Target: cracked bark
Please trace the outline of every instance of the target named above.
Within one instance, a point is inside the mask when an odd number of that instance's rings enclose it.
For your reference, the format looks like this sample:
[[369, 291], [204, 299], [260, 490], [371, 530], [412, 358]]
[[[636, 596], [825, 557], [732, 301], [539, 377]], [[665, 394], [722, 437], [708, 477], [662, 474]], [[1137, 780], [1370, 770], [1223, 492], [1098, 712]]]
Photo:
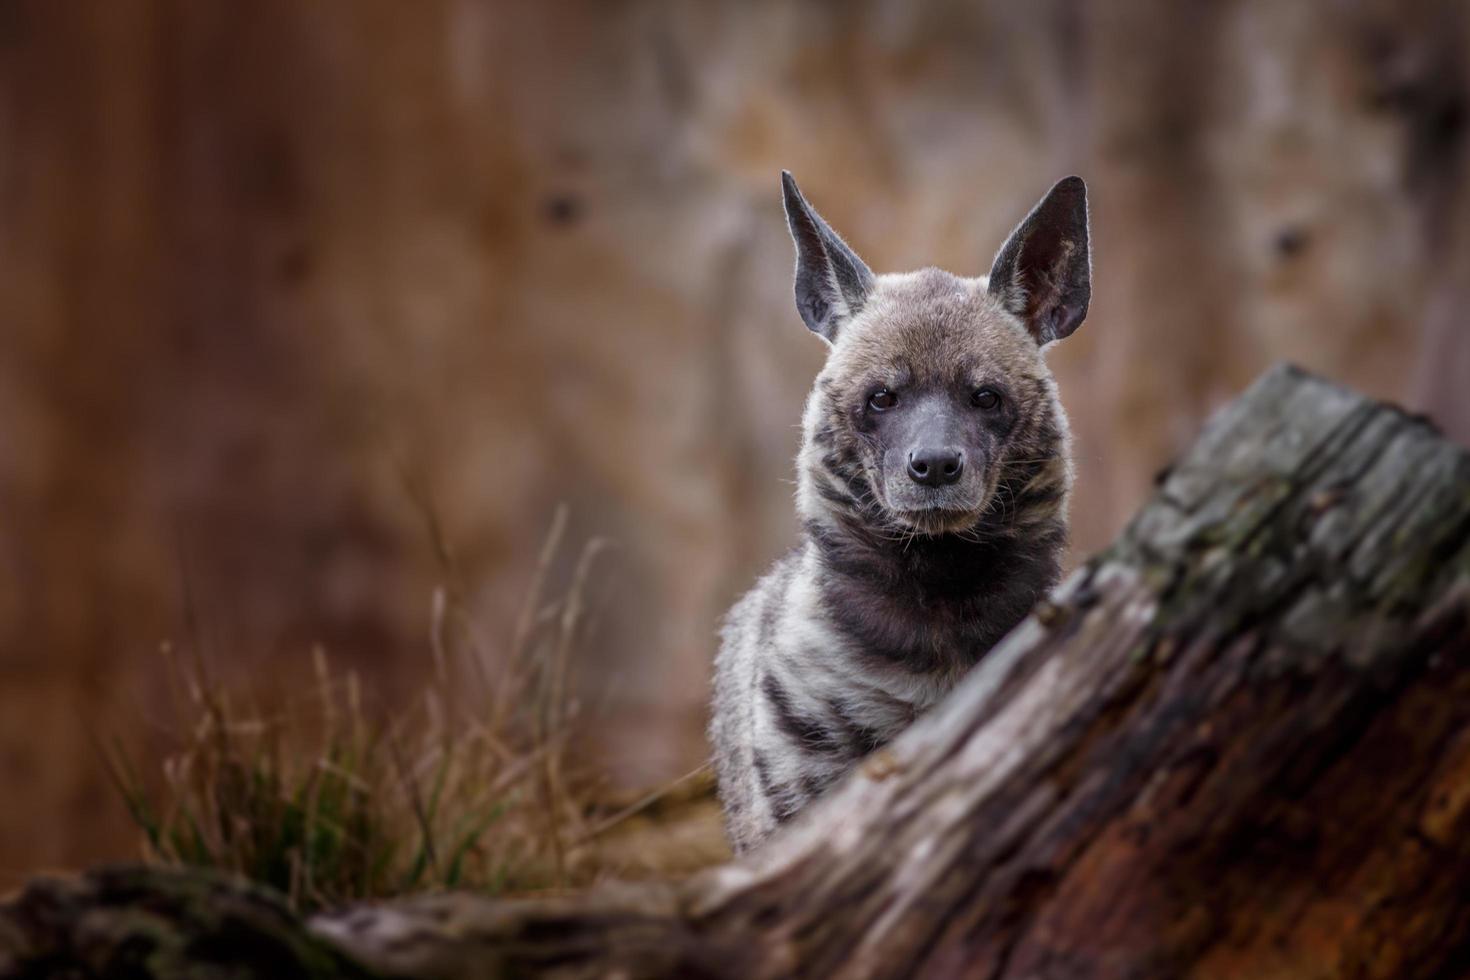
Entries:
[[[1470, 582], [1470, 458], [1420, 419], [1282, 367], [1219, 414], [1113, 546], [1086, 565], [978, 667], [954, 695], [758, 855], [675, 884], [614, 887], [583, 895], [515, 902], [445, 894], [320, 915], [309, 928], [373, 969], [413, 977], [467, 977], [511, 974], [674, 976], [1274, 977], [1454, 977], [1470, 959]], [[13, 926], [24, 897], [0, 918]]]

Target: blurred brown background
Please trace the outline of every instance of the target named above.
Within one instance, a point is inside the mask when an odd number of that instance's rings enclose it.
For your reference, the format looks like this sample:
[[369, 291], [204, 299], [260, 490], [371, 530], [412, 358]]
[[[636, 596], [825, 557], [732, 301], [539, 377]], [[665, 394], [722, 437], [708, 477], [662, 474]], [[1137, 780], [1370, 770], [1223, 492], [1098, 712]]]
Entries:
[[494, 0], [2, 0], [0, 30], [0, 886], [35, 868], [134, 854], [136, 840], [86, 738], [89, 725], [144, 735], [162, 698], [160, 641], [184, 634], [187, 591], [212, 660], [227, 679], [292, 685], [316, 642], [389, 692], [407, 691], [426, 669], [430, 596], [443, 577], [418, 498], [443, 526], [488, 644], [505, 644], [556, 503], [570, 506], [572, 539], [613, 538], [596, 580], [597, 642], [582, 662], [582, 691], [602, 719], [594, 745], [622, 783], [661, 781], [701, 762], [706, 681], [719, 613], [793, 537], [789, 479], [800, 404], [823, 351], [795, 316], [776, 172], [790, 167], [814, 202], [879, 271], [933, 264], [983, 274], [1004, 234], [1056, 177], [1077, 171], [1092, 188], [1096, 289], [1089, 323], [1050, 356], [1078, 434], [1077, 555], [1106, 542], [1210, 410], [1282, 357], [1431, 413], [1460, 439], [1469, 434], [1470, 187], [1465, 180], [1470, 18], [1461, 2], [828, 2], [498, 2]]

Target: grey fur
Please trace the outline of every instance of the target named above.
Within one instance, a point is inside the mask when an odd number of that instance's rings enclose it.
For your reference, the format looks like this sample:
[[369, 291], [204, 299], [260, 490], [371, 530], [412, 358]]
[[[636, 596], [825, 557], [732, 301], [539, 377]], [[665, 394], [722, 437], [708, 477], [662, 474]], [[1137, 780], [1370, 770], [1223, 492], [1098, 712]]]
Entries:
[[[797, 251], [796, 300], [805, 323], [833, 346], [805, 409], [797, 497], [803, 539], [731, 609], [723, 629], [710, 731], [728, 834], [737, 853], [752, 849], [948, 693], [963, 674], [1057, 581], [1066, 534], [1066, 507], [1071, 485], [1068, 429], [1040, 347], [1075, 330], [1085, 312], [1090, 291], [1085, 190], [1075, 177], [1060, 183], [1019, 226], [997, 256], [995, 279], [963, 278], [935, 269], [876, 277], [802, 198], [789, 174], [783, 174], [784, 200]], [[962, 465], [942, 486], [914, 475], [914, 459], [938, 442]]]
[[789, 229], [796, 247], [795, 295], [798, 310], [808, 328], [829, 342], [834, 342], [840, 326], [861, 311], [874, 280], [872, 272], [826, 222], [805, 200], [791, 174], [782, 171], [783, 201]]

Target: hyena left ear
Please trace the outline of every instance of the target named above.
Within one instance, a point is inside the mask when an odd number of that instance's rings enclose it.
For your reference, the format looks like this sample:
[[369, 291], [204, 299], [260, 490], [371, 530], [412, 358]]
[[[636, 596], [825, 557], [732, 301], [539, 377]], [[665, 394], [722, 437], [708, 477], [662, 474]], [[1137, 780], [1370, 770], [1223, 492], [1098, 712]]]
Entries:
[[1020, 223], [997, 254], [990, 273], [988, 290], [1011, 312], [1021, 317], [1039, 346], [1067, 337], [1084, 321], [1090, 300], [1090, 256], [1086, 188], [1081, 178], [1072, 176], [1060, 180]]
[[861, 310], [874, 283], [873, 273], [805, 200], [789, 172], [782, 171], [783, 200], [789, 228], [796, 247], [795, 297], [799, 313], [809, 328], [830, 343], [834, 342], [841, 327]]

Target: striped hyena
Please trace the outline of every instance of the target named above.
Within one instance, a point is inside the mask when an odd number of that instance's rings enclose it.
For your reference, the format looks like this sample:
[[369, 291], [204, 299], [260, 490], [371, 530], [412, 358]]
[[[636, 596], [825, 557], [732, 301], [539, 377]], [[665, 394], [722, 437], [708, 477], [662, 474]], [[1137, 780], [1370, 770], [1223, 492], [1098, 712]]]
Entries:
[[796, 248], [795, 298], [802, 320], [831, 347], [805, 408], [797, 496], [803, 539], [728, 614], [716, 667], [712, 738], [728, 833], [737, 852], [749, 850], [940, 699], [1056, 583], [1066, 536], [1071, 473], [1068, 426], [1041, 351], [1082, 324], [1090, 299], [1090, 259], [1085, 184], [1074, 176], [1058, 182], [1002, 245], [988, 277], [964, 278], [934, 268], [876, 277], [804, 199], [790, 175], [783, 172], [784, 206]]

